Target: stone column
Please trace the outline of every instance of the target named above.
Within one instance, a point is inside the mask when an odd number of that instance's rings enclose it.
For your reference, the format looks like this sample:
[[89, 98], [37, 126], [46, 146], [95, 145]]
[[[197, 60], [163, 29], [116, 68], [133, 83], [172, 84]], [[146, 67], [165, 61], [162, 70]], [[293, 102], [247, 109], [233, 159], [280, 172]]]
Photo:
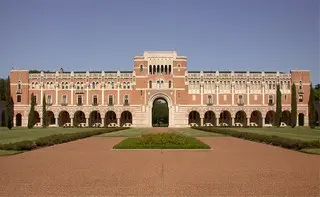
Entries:
[[309, 124], [309, 117], [305, 115], [304, 118], [304, 126], [308, 126]]
[[105, 117], [101, 117], [101, 127], [105, 127]]
[[219, 126], [219, 118], [216, 118], [216, 126]]
[[89, 118], [86, 118], [86, 126], [89, 127]]
[[296, 126], [299, 126], [299, 116], [297, 116], [296, 122]]
[[231, 125], [232, 126], [236, 125], [235, 124], [235, 117], [231, 117], [232, 122]]
[[120, 126], [120, 118], [117, 118], [117, 124], [119, 128]]
[[203, 126], [204, 124], [204, 118], [200, 118], [201, 122], [200, 121], [200, 126]]
[[75, 126], [74, 123], [74, 118], [73, 117], [71, 118], [70, 116], [70, 124], [73, 128]]
[[55, 124], [58, 128], [59, 125], [58, 122], [59, 120], [57, 116], [55, 119]]
[[247, 117], [247, 126], [250, 126], [250, 117]]
[[262, 127], [266, 126], [265, 125], [265, 117], [262, 117]]

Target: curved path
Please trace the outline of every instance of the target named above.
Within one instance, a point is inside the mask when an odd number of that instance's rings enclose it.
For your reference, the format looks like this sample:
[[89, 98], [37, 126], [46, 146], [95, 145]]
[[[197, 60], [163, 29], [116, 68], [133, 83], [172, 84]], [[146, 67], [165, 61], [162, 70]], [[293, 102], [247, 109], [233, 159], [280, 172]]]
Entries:
[[200, 139], [211, 146], [213, 150], [111, 150], [113, 145], [119, 142], [124, 138], [94, 137], [7, 157], [0, 157], [0, 196], [144, 196], [256, 196], [320, 196], [319, 177], [320, 156], [305, 154], [267, 145], [226, 137], [208, 137]]

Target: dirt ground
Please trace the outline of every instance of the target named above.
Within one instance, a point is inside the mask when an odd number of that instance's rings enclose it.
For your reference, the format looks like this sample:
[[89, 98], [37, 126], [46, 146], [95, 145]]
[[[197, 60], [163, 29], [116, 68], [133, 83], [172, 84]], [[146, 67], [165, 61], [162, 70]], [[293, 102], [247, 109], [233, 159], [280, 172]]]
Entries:
[[6, 157], [0, 157], [0, 196], [145, 196], [256, 196], [320, 196], [320, 156], [301, 153], [271, 146], [228, 137], [213, 137], [199, 138], [211, 146], [213, 150], [112, 150], [113, 145], [125, 138], [111, 138], [93, 137], [85, 139]]

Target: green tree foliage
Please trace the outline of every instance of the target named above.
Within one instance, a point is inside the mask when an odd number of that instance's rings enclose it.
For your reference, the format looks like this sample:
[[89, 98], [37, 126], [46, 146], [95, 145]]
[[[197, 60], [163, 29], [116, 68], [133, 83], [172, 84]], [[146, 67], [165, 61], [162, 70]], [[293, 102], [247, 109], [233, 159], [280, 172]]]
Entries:
[[36, 102], [34, 94], [32, 92], [31, 97], [31, 104], [30, 111], [28, 117], [28, 128], [30, 129], [34, 127], [36, 119], [35, 121], [35, 106]]
[[318, 85], [315, 85], [315, 87], [313, 91], [314, 91], [314, 100], [316, 101], [320, 101], [320, 84], [316, 84]]
[[0, 101], [6, 101], [6, 97], [7, 93], [6, 91], [7, 87], [7, 81], [9, 80], [0, 78]]
[[293, 129], [296, 125], [297, 119], [297, 102], [296, 85], [294, 84], [292, 84], [291, 91], [291, 126]]
[[152, 110], [152, 124], [160, 124], [158, 123], [164, 124], [168, 124], [169, 118], [169, 114], [168, 105], [165, 100], [160, 99], [156, 101], [155, 100]]
[[42, 113], [42, 127], [45, 128], [46, 128], [47, 115], [46, 110], [46, 97], [44, 93], [43, 98]]
[[281, 99], [282, 97], [280, 89], [280, 85], [278, 83], [277, 87], [277, 91], [276, 94], [277, 98], [276, 103], [276, 109], [275, 124], [278, 127], [280, 127], [282, 114], [282, 106]]
[[314, 91], [312, 85], [310, 85], [310, 89], [309, 100], [308, 104], [309, 118], [309, 127], [313, 129], [313, 127], [314, 129], [316, 124], [315, 115], [316, 117], [315, 113], [314, 100]]
[[6, 103], [6, 124], [9, 130], [10, 129], [13, 127], [14, 105], [13, 100], [11, 95], [10, 80], [9, 76], [5, 83], [4, 88], [5, 86], [5, 90], [4, 90], [6, 93], [5, 97]]

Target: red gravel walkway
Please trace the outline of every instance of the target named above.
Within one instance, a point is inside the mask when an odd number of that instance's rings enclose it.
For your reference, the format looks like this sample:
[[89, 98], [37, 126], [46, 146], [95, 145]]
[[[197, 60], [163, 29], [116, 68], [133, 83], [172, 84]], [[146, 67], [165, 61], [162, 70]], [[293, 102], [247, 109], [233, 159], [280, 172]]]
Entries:
[[270, 146], [228, 137], [200, 138], [211, 146], [213, 150], [135, 150], [110, 150], [112, 146], [124, 138], [104, 138], [94, 137], [86, 139], [37, 150], [7, 157], [0, 157], [0, 196], [247, 196], [320, 196], [320, 183], [319, 172], [320, 156], [306, 154]]

